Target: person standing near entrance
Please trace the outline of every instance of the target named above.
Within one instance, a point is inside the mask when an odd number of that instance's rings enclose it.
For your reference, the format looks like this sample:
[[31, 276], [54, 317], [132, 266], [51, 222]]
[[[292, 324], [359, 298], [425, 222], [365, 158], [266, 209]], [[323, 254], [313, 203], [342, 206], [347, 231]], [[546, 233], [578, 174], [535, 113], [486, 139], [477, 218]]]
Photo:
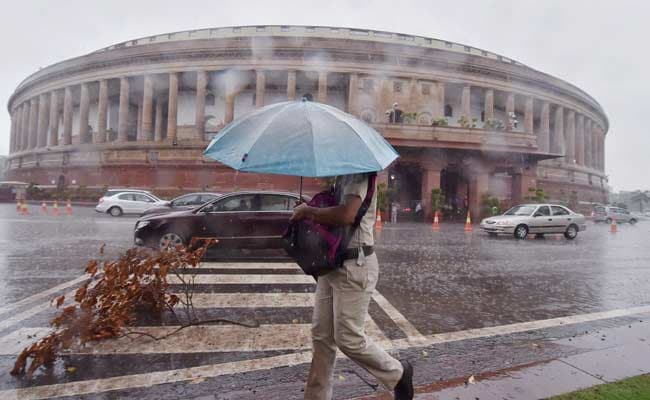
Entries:
[[[342, 267], [318, 278], [312, 326], [313, 357], [305, 390], [305, 400], [328, 400], [332, 398], [333, 378], [337, 347], [347, 356], [374, 376], [387, 388], [394, 391], [396, 400], [409, 400], [413, 398], [412, 367], [408, 362], [400, 362], [374, 343], [365, 333], [365, 322], [368, 317], [368, 306], [378, 280], [378, 261], [374, 249], [373, 229], [376, 217], [377, 195], [375, 190], [370, 206], [357, 229], [351, 233], [351, 238]], [[294, 209], [291, 221], [311, 219], [318, 223], [333, 226], [351, 226], [368, 190], [368, 174], [357, 174], [337, 177], [336, 184], [340, 189], [339, 205], [325, 208], [311, 207], [303, 203]]]
[[391, 223], [396, 223], [397, 221], [398, 206], [397, 203], [393, 202], [392, 204], [391, 202]]

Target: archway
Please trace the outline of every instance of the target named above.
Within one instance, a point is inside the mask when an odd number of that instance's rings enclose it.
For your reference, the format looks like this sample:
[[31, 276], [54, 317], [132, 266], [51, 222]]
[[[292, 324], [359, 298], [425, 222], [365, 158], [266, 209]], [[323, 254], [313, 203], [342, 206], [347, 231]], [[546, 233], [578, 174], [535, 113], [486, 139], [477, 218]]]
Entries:
[[467, 178], [462, 172], [461, 168], [456, 165], [450, 165], [441, 170], [440, 181], [440, 186], [445, 194], [445, 204], [443, 208], [443, 216], [450, 220], [462, 220], [467, 212], [469, 201], [469, 186]]

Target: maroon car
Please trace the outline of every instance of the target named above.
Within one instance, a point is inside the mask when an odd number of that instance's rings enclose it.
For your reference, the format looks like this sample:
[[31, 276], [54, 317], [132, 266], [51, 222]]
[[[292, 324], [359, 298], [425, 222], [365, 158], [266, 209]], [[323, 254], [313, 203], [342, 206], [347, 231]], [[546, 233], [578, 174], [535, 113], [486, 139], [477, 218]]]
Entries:
[[256, 191], [247, 191], [226, 194], [202, 206], [192, 210], [179, 211], [142, 217], [136, 223], [134, 237], [136, 245], [162, 249], [179, 244], [188, 245], [192, 239], [203, 239], [214, 238], [220, 242], [214, 248], [247, 249], [272, 249], [281, 248], [281, 238], [287, 227], [292, 210], [299, 198], [298, 194], [282, 192]]

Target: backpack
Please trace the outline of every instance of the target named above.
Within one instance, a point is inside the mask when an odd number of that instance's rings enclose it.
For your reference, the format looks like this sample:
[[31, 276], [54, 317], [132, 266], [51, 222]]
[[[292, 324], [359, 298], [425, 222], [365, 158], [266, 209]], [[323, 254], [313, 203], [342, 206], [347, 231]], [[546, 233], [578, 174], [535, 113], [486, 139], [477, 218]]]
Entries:
[[[283, 236], [283, 246], [288, 255], [299, 265], [305, 274], [316, 277], [321, 276], [341, 267], [345, 258], [345, 253], [354, 231], [359, 227], [361, 220], [366, 213], [372, 201], [375, 191], [376, 173], [368, 174], [368, 186], [366, 195], [351, 226], [330, 226], [317, 223], [315, 221], [306, 219], [291, 223]], [[307, 204], [312, 207], [325, 208], [339, 205], [339, 188], [333, 187], [314, 196]]]

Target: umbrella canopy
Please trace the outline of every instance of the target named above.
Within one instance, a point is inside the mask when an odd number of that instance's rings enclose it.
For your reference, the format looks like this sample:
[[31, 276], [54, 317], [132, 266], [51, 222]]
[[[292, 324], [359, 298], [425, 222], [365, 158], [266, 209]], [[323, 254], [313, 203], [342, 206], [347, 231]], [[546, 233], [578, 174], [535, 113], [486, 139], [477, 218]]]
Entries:
[[393, 147], [375, 130], [353, 116], [328, 105], [309, 101], [301, 100], [273, 104], [259, 109], [230, 123], [213, 139], [204, 152], [204, 155], [240, 171], [313, 177], [322, 177], [379, 171], [384, 169], [399, 156]]

